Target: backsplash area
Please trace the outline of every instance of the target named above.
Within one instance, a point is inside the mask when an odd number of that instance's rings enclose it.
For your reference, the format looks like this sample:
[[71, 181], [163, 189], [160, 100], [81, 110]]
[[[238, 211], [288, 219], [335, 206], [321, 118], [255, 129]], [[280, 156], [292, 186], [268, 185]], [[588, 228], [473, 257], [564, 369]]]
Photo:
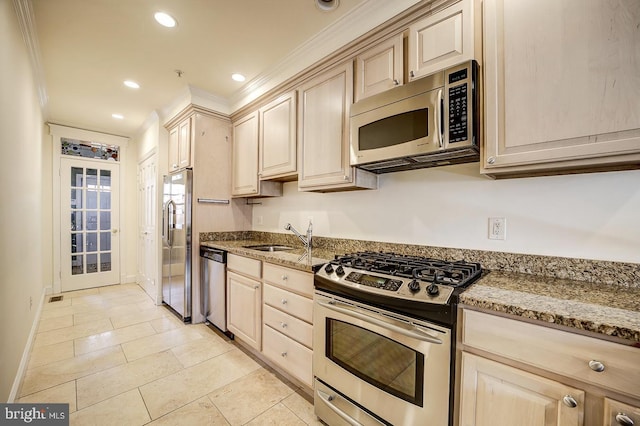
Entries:
[[[423, 256], [446, 260], [463, 260], [481, 263], [483, 269], [508, 272], [515, 272], [548, 277], [590, 282], [598, 284], [640, 288], [640, 264], [547, 256], [497, 252], [492, 251], [450, 248], [380, 242], [361, 240], [333, 238], [317, 236], [313, 238], [313, 246], [316, 251], [325, 254], [341, 254], [359, 251], [384, 251], [402, 254]], [[216, 232], [199, 234], [200, 242], [211, 241], [248, 240], [296, 246], [301, 244], [298, 238], [292, 234], [252, 231], [240, 232]]]

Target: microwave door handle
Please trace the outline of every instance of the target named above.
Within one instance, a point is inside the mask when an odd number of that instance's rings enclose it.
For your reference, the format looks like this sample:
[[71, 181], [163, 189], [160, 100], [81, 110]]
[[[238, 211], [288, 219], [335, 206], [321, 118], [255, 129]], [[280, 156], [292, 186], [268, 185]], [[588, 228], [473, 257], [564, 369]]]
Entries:
[[335, 302], [333, 303], [329, 302], [329, 303], [318, 301], [317, 303], [326, 308], [352, 317], [357, 318], [372, 324], [379, 326], [388, 330], [394, 332], [422, 341], [435, 344], [442, 344], [442, 340], [427, 334], [427, 332], [414, 325], [413, 324], [411, 329], [403, 328], [371, 316], [346, 307], [336, 306]]
[[439, 88], [437, 96], [436, 115], [436, 120], [438, 136], [439, 146], [441, 149], [444, 148], [444, 107], [443, 90]]

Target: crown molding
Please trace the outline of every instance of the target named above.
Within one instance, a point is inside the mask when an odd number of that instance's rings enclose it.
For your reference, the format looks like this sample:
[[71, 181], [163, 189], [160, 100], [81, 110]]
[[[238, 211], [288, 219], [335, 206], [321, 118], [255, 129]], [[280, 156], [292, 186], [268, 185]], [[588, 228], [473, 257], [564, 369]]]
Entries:
[[38, 98], [42, 114], [45, 121], [47, 120], [49, 115], [48, 106], [48, 98], [42, 65], [39, 45], [33, 8], [30, 0], [12, 0], [20, 29], [30, 58], [35, 86], [37, 90]]
[[422, 0], [367, 0], [294, 50], [281, 61], [269, 68], [252, 80], [229, 98], [231, 110], [235, 112], [302, 71], [338, 50], [342, 47], [416, 4]]

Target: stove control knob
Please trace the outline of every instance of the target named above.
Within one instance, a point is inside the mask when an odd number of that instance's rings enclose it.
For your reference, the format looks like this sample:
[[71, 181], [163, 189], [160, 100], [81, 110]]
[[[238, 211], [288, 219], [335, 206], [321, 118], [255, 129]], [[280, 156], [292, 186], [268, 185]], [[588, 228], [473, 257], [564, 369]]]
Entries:
[[426, 290], [429, 296], [437, 296], [439, 293], [439, 289], [437, 285], [433, 283], [429, 285]]
[[345, 272], [342, 266], [338, 266], [335, 271], [338, 276], [341, 276], [345, 274]]
[[325, 268], [325, 272], [328, 274], [331, 274], [334, 270], [332, 265], [331, 264], [327, 264]]
[[413, 293], [414, 293], [420, 290], [420, 285], [418, 281], [418, 280], [413, 279], [408, 285], [409, 290]]

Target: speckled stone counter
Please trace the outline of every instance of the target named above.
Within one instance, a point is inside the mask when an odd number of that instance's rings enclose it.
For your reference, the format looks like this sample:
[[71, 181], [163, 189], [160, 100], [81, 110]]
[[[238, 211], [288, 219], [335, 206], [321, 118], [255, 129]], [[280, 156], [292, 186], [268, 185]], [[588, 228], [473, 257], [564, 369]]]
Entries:
[[[336, 255], [359, 251], [387, 251], [402, 254], [425, 256], [447, 260], [466, 260], [480, 263], [488, 273], [461, 294], [461, 306], [496, 312], [562, 326], [607, 337], [623, 339], [630, 343], [640, 345], [640, 264], [493, 252], [474, 250], [316, 237], [311, 259], [297, 260], [304, 250], [295, 235], [248, 231], [229, 233], [204, 233], [200, 235], [201, 244], [210, 245], [237, 254], [311, 272]], [[293, 246], [294, 250], [283, 252], [261, 252], [243, 247], [258, 244], [279, 244]]]
[[491, 271], [461, 294], [460, 300], [463, 305], [559, 325], [640, 343], [640, 289], [572, 280], [545, 277], [526, 274], [495, 271]]

